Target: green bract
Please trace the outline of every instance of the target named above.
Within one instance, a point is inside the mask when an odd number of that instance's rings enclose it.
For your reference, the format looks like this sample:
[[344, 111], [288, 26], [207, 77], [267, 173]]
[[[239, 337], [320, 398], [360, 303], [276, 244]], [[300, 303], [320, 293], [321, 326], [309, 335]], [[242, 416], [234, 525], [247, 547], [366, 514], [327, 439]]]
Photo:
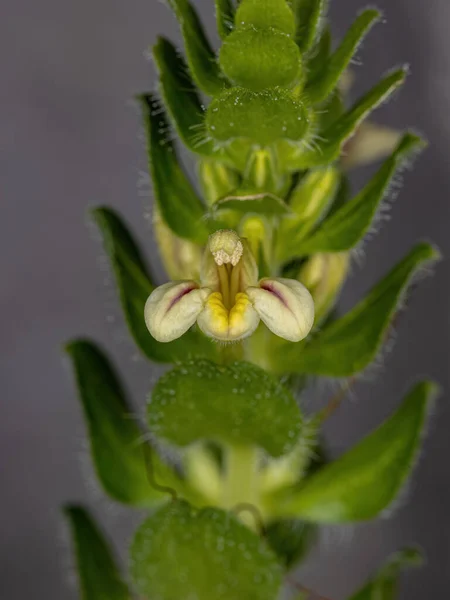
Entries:
[[[219, 46], [213, 49], [192, 0], [167, 0], [180, 25], [183, 50], [162, 36], [152, 45], [159, 86], [136, 96], [142, 111], [148, 163], [153, 182], [152, 226], [167, 278], [157, 284], [136, 241], [120, 215], [106, 206], [91, 211], [100, 230], [128, 328], [143, 357], [172, 365], [151, 387], [147, 409], [147, 431], [140, 423], [106, 354], [87, 338], [67, 344], [85, 420], [93, 463], [102, 488], [113, 500], [152, 511], [132, 540], [130, 567], [134, 590], [127, 588], [99, 531], [85, 510], [74, 506], [65, 511], [71, 526], [83, 600], [250, 600], [274, 600], [296, 596], [286, 572], [306, 556], [323, 524], [350, 523], [375, 518], [389, 512], [410, 475], [419, 454], [435, 384], [427, 381], [415, 385], [394, 414], [341, 457], [329, 462], [322, 427], [342, 400], [336, 397], [318, 412], [320, 384], [308, 392], [308, 416], [299, 407], [311, 378], [344, 379], [347, 386], [376, 361], [394, 325], [413, 279], [440, 256], [431, 243], [419, 242], [344, 315], [336, 305], [359, 247], [378, 224], [377, 218], [402, 168], [426, 145], [419, 135], [382, 128], [366, 120], [405, 83], [407, 68], [396, 68], [376, 81], [351, 105], [347, 97], [354, 73], [348, 71], [363, 41], [381, 15], [375, 8], [363, 9], [336, 45], [332, 40], [327, 0], [214, 0]], [[407, 549], [393, 556], [350, 600], [395, 600], [400, 569], [420, 563], [417, 550]], [[366, 184], [353, 192], [347, 170], [375, 159], [381, 161]], [[192, 155], [185, 160], [180, 141]]]
[[281, 585], [282, 570], [274, 555], [260, 538], [226, 512], [213, 508], [197, 511], [186, 503], [174, 502], [163, 508], [146, 520], [137, 532], [131, 546], [131, 570], [134, 582], [139, 592], [152, 600], [174, 600], [184, 598], [195, 598], [199, 600], [235, 600], [242, 597], [251, 600], [272, 600], [276, 598]]
[[200, 439], [207, 439], [225, 442], [231, 445], [257, 445], [276, 457], [292, 449], [301, 431], [301, 415], [292, 394], [275, 378], [256, 366], [242, 362], [235, 362], [225, 368], [205, 360], [198, 360], [181, 364], [161, 378], [155, 386], [147, 412], [150, 430], [157, 436], [183, 446]]

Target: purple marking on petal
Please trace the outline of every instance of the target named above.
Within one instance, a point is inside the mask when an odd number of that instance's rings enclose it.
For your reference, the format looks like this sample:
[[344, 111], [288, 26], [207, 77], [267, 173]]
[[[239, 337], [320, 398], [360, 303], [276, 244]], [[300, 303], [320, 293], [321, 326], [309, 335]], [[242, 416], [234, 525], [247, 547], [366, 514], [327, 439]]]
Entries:
[[271, 293], [279, 299], [285, 307], [289, 308], [288, 304], [287, 303], [281, 293], [277, 290], [272, 282], [268, 281], [262, 281], [264, 282], [260, 283], [260, 288]]
[[183, 297], [188, 294], [195, 289], [199, 288], [198, 287], [197, 285], [193, 283], [188, 286], [178, 293], [176, 297], [172, 299], [172, 300], [166, 311], [166, 313], [170, 311], [173, 306]]

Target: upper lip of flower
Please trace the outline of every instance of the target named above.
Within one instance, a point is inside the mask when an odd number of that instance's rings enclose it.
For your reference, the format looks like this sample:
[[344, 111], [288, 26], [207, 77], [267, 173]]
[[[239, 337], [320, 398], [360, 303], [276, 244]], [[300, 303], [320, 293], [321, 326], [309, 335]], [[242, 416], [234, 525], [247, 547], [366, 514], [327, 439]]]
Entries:
[[192, 280], [168, 283], [155, 289], [146, 302], [145, 311], [146, 324], [153, 337], [160, 342], [169, 342], [183, 335], [195, 322], [207, 336], [224, 341], [236, 341], [246, 338], [254, 332], [261, 320], [277, 335], [293, 342], [302, 340], [311, 330], [314, 320], [314, 303], [308, 291], [299, 281], [281, 278], [264, 278], [258, 281], [258, 268], [246, 241], [230, 230], [220, 230], [211, 236], [203, 258], [200, 284]]

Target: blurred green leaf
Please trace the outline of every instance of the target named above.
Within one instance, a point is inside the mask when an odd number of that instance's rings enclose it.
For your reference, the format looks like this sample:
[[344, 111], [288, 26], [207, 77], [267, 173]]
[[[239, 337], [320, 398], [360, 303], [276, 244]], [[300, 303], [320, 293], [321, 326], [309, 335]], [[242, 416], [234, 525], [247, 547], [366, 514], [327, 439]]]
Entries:
[[278, 373], [295, 372], [334, 377], [349, 377], [361, 372], [374, 360], [386, 336], [393, 317], [404, 299], [407, 288], [413, 276], [425, 265], [437, 260], [439, 256], [437, 250], [427, 243], [420, 243], [384, 278], [349, 312], [322, 329], [305, 344], [291, 344], [285, 343], [280, 351], [274, 354], [271, 359], [272, 368]]
[[296, 31], [295, 35], [296, 41], [302, 53], [307, 52], [314, 46], [320, 32], [321, 22], [325, 15], [328, 3], [328, 0], [292, 0], [292, 9], [295, 15], [296, 27]]
[[286, 163], [284, 168], [292, 170], [305, 169], [325, 165], [337, 159], [345, 142], [353, 135], [360, 124], [370, 113], [387, 100], [404, 81], [406, 76], [406, 69], [397, 69], [386, 76], [366, 94], [348, 111], [334, 123], [321, 132], [318, 139], [310, 149], [304, 151], [300, 149], [290, 157], [285, 157]]
[[216, 14], [216, 18], [218, 33], [223, 41], [231, 32], [234, 28], [234, 22], [235, 8], [232, 0], [215, 0]]
[[144, 320], [144, 307], [147, 299], [154, 287], [138, 247], [120, 216], [112, 209], [105, 207], [100, 207], [93, 210], [92, 214], [103, 236], [105, 248], [111, 263], [115, 276], [122, 306], [129, 329], [136, 343], [145, 356], [152, 360], [159, 362], [171, 362], [191, 356], [214, 356], [217, 351], [215, 345], [198, 331], [191, 330], [178, 340], [165, 344], [156, 341], [149, 333]]
[[207, 360], [198, 360], [184, 363], [177, 366], [162, 377], [155, 386], [147, 410], [149, 428], [154, 435], [179, 445], [184, 446], [201, 439], [224, 442], [229, 444], [258, 445], [274, 456], [280, 456], [293, 448], [300, 434], [302, 421], [300, 412], [293, 396], [278, 380], [259, 367], [246, 362], [235, 362], [228, 366], [219, 366]]
[[336, 86], [342, 74], [348, 66], [354, 54], [362, 40], [375, 23], [379, 20], [380, 16], [379, 10], [371, 9], [365, 9], [358, 17], [350, 28], [343, 41], [329, 59], [326, 64], [325, 68], [312, 79], [309, 80], [305, 88], [305, 92], [312, 103], [319, 103], [326, 99]]
[[405, 548], [390, 557], [382, 569], [376, 574], [374, 578], [370, 581], [360, 590], [348, 600], [396, 600], [398, 597], [397, 593], [398, 589], [398, 581], [401, 571], [408, 568], [421, 566], [423, 563], [423, 556], [420, 550], [416, 548]]
[[378, 428], [340, 458], [326, 465], [298, 486], [275, 495], [272, 504], [275, 515], [288, 518], [297, 518], [320, 523], [334, 523], [351, 522], [372, 519], [388, 508], [397, 496], [411, 472], [417, 459], [431, 399], [437, 393], [437, 386], [430, 382], [423, 382], [416, 385], [406, 397], [398, 410]]
[[393, 179], [411, 156], [425, 146], [425, 142], [420, 137], [408, 132], [403, 138], [391, 157], [387, 160], [368, 184], [355, 198], [336, 211], [305, 239], [300, 241], [291, 256], [301, 257], [319, 252], [338, 252], [351, 249], [359, 242], [370, 229], [372, 222]]
[[[138, 423], [137, 418], [130, 410], [123, 388], [110, 363], [100, 349], [88, 340], [74, 340], [67, 345], [66, 350], [72, 362], [88, 431], [91, 452], [97, 476], [105, 492], [117, 501], [137, 506], [150, 506], [168, 497], [153, 487], [149, 480], [149, 474], [144, 451], [144, 433]], [[167, 486], [196, 504], [201, 504], [203, 500], [190, 490], [186, 482], [180, 478], [173, 469], [162, 461], [156, 452], [151, 451], [152, 475], [158, 485]]]
[[266, 540], [270, 546], [280, 559], [287, 569], [291, 569], [305, 557], [317, 538], [317, 529], [313, 524], [294, 519], [273, 521], [266, 529]]
[[197, 84], [202, 91], [211, 96], [218, 94], [227, 84], [225, 78], [221, 72], [213, 50], [208, 40], [196, 11], [192, 5], [188, 0], [169, 0], [169, 3], [177, 17], [180, 24], [185, 46], [188, 63], [192, 75]]
[[159, 73], [162, 94], [166, 105], [175, 124], [178, 134], [186, 146], [191, 150], [202, 155], [210, 156], [214, 150], [212, 140], [207, 136], [204, 118], [205, 107], [203, 105], [182, 57], [173, 44], [165, 38], [159, 38], [153, 49], [153, 54]]
[[89, 514], [84, 508], [77, 506], [66, 506], [64, 513], [70, 527], [73, 543], [79, 582], [81, 600], [131, 600], [132, 597], [118, 570], [115, 560], [107, 542]]
[[194, 598], [198, 600], [275, 600], [281, 587], [282, 570], [275, 556], [262, 539], [229, 513], [216, 508], [197, 511], [184, 502], [173, 502], [148, 518], [138, 530], [132, 542], [130, 552], [132, 577], [139, 593], [149, 598], [168, 600]]
[[171, 131], [162, 104], [155, 96], [148, 94], [139, 98], [142, 107], [146, 132], [149, 167], [153, 181], [154, 193], [161, 216], [174, 233], [183, 238], [202, 244], [208, 239], [209, 230], [204, 218], [204, 208], [201, 202], [180, 165], [171, 136]]

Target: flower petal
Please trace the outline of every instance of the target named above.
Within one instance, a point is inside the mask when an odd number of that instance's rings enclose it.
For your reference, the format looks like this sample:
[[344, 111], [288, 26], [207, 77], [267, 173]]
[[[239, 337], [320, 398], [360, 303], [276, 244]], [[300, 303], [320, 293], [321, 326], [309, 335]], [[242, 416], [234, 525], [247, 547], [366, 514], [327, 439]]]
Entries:
[[272, 332], [281, 337], [293, 342], [298, 342], [307, 336], [314, 323], [314, 303], [311, 295], [304, 285], [295, 280], [280, 278], [274, 279], [261, 279], [258, 287], [247, 288], [246, 292], [261, 319]]
[[199, 326], [204, 333], [210, 337], [223, 341], [234, 341], [242, 339], [252, 334], [258, 326], [260, 320], [247, 295], [239, 292], [236, 296], [235, 304], [229, 312], [226, 308], [223, 303], [222, 295], [218, 292], [210, 294], [203, 311], [199, 316], [197, 321]]
[[181, 282], [169, 282], [155, 289], [147, 300], [144, 311], [146, 325], [153, 337], [160, 342], [170, 342], [184, 334], [195, 322], [203, 308], [210, 291], [202, 288], [194, 281], [183, 281]]

